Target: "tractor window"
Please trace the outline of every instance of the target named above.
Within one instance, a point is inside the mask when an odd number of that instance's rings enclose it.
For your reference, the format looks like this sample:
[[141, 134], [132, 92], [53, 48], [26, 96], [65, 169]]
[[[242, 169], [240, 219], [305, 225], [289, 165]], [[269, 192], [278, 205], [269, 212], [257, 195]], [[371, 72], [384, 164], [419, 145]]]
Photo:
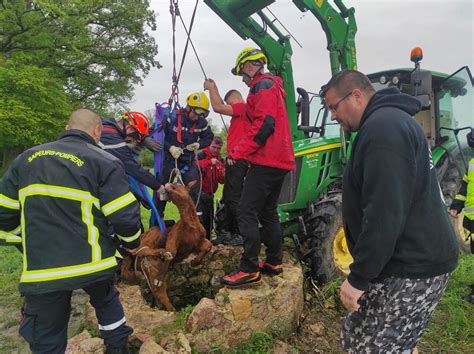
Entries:
[[319, 95], [310, 95], [310, 126], [325, 126], [324, 135], [327, 137], [340, 136], [340, 125], [336, 122], [331, 120], [330, 113], [322, 103]]
[[[458, 129], [468, 127], [474, 127], [474, 116], [472, 81], [471, 75], [468, 68], [464, 67], [442, 82], [439, 88], [439, 106], [440, 120], [439, 125], [441, 137], [447, 137], [454, 140], [454, 132], [443, 129], [444, 128]], [[463, 149], [467, 146], [467, 142], [465, 136], [469, 130], [466, 130], [459, 133], [459, 139]]]

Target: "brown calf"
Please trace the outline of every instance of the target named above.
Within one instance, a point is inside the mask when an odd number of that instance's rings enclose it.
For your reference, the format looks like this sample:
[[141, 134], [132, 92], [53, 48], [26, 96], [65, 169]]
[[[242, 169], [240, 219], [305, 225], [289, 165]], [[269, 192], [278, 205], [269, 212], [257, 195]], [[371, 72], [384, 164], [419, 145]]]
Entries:
[[212, 247], [212, 243], [206, 239], [206, 231], [199, 221], [194, 204], [188, 192], [196, 182], [192, 182], [185, 186], [178, 184], [167, 184], [165, 187], [170, 200], [177, 206], [180, 214], [180, 219], [167, 233], [165, 248], [159, 248], [163, 235], [158, 227], [152, 227], [142, 235], [140, 245], [137, 249], [131, 250], [132, 256], [125, 258], [121, 268], [122, 279], [129, 281], [137, 280], [136, 275], [129, 270], [134, 261], [134, 270], [141, 270], [146, 278], [149, 286], [156, 300], [162, 303], [168, 312], [175, 310], [168, 297], [165, 275], [170, 265], [179, 263], [192, 254], [196, 256], [191, 262], [191, 266], [195, 266], [201, 263], [204, 257]]

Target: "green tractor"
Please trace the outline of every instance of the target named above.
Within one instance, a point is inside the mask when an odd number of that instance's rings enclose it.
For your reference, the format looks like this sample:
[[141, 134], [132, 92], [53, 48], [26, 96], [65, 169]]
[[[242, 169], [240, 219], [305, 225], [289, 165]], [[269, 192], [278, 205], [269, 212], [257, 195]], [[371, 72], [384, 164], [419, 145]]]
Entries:
[[[352, 259], [346, 243], [341, 213], [342, 201], [342, 174], [350, 148], [351, 137], [342, 133], [339, 124], [331, 121], [329, 111], [322, 105], [319, 95], [303, 88], [295, 88], [291, 62], [292, 49], [289, 36], [283, 34], [274, 21], [265, 14], [264, 9], [275, 0], [203, 0], [207, 5], [233, 29], [242, 39], [252, 39], [265, 53], [269, 59], [268, 70], [282, 78], [287, 95], [286, 103], [292, 134], [296, 163], [296, 169], [287, 176], [279, 200], [279, 216], [284, 235], [293, 239], [295, 246], [295, 252], [299, 259], [308, 265], [310, 275], [319, 282], [325, 282], [338, 272], [348, 273]], [[421, 70], [418, 63], [416, 69], [391, 70], [368, 75], [377, 89], [394, 84], [404, 92], [416, 95], [423, 103], [423, 111], [416, 118], [424, 128], [432, 147], [434, 161], [438, 169], [441, 182], [448, 204], [459, 186], [461, 176], [465, 171], [465, 166], [461, 161], [466, 139], [457, 140], [460, 129], [472, 124], [472, 77], [467, 66], [450, 76]], [[347, 9], [340, 0], [334, 0], [336, 8], [324, 0], [292, 0], [302, 12], [309, 11], [319, 20], [326, 35], [332, 74], [344, 69], [356, 69], [355, 34], [357, 30], [353, 8]]]

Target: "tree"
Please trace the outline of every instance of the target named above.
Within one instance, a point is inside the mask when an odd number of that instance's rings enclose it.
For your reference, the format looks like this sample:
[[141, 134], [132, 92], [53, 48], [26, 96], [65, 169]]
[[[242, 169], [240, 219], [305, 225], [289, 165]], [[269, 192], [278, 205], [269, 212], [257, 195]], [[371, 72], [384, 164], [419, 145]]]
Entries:
[[68, 116], [73, 108], [68, 101], [68, 97], [64, 91], [62, 81], [55, 78], [51, 69], [41, 68], [31, 65], [17, 65], [11, 60], [6, 63], [0, 63], [0, 149], [2, 164], [4, 168], [16, 154], [31, 146], [55, 139], [64, 128], [66, 124]]
[[156, 59], [157, 47], [154, 38], [147, 33], [147, 28], [155, 29], [156, 25], [154, 12], [149, 8], [149, 0], [71, 0], [65, 1], [43, 0], [24, 0], [0, 1], [0, 51], [8, 59], [13, 58], [26, 65], [33, 65], [39, 68], [50, 68], [50, 74], [63, 81], [65, 89], [73, 105], [87, 106], [100, 111], [104, 110], [110, 105], [121, 104], [131, 99], [134, 85], [142, 82], [142, 76], [147, 75], [152, 66], [160, 66]]

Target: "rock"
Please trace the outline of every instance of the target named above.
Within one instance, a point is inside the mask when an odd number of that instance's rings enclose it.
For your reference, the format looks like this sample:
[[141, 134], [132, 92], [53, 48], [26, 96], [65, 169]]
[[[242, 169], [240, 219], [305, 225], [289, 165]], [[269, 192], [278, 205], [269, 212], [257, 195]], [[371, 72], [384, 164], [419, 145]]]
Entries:
[[92, 353], [97, 354], [103, 354], [105, 350], [103, 339], [99, 338], [91, 338], [85, 340], [81, 342], [79, 346], [79, 350], [76, 354], [88, 354]]
[[275, 340], [273, 347], [270, 351], [271, 354], [297, 354], [298, 352], [297, 350], [290, 345], [286, 343], [279, 340], [277, 340], [276, 342]]
[[231, 306], [234, 318], [237, 321], [241, 321], [247, 319], [252, 313], [252, 304], [250, 300], [251, 299], [238, 299], [236, 300], [231, 302]]
[[[147, 304], [140, 292], [140, 286], [136, 285], [130, 286], [123, 284], [119, 284], [117, 287], [120, 292], [120, 299], [124, 308], [127, 324], [134, 329], [134, 337], [148, 339], [147, 336], [153, 336], [156, 329], [171, 324], [175, 319], [175, 313], [153, 309]], [[93, 328], [98, 328], [97, 321], [93, 307], [89, 303], [87, 317], [89, 326]]]
[[102, 338], [92, 338], [88, 331], [85, 330], [80, 334], [70, 339], [67, 346], [65, 354], [91, 354], [89, 353], [97, 354], [101, 354], [105, 352], [105, 348]]
[[321, 323], [315, 323], [311, 325], [310, 324], [310, 329], [314, 334], [319, 335], [323, 334], [324, 330], [324, 325]]
[[197, 307], [193, 311], [188, 318], [187, 323], [187, 327], [190, 333], [195, 333], [200, 330], [204, 329], [217, 328], [230, 328], [230, 321], [226, 320], [222, 315], [220, 308], [217, 301], [206, 298], [203, 298]]
[[140, 346], [139, 354], [147, 354], [164, 353], [168, 353], [167, 351], [162, 348], [159, 344], [152, 340], [148, 340], [143, 343], [141, 347]]
[[[190, 344], [188, 340], [185, 335], [181, 332], [179, 332], [176, 339], [176, 344], [186, 353], [190, 353], [192, 352]], [[180, 352], [182, 352], [181, 349]]]
[[84, 330], [83, 332], [78, 335], [75, 336], [68, 340], [67, 348], [65, 353], [68, 354], [74, 354], [79, 352], [79, 347], [81, 343], [82, 342], [91, 338], [91, 336], [87, 330]]
[[[218, 292], [222, 287], [220, 280], [223, 276], [233, 270], [238, 266], [242, 251], [242, 247], [238, 247], [219, 245], [213, 247], [204, 259], [202, 264], [196, 267], [192, 267], [190, 263], [192, 258], [187, 259], [180, 263], [175, 265], [168, 271], [167, 278], [168, 294], [172, 303], [178, 310], [189, 305], [196, 305], [203, 297], [214, 298]], [[142, 283], [142, 287], [147, 287], [146, 283]]]
[[202, 299], [196, 306], [187, 321], [187, 327], [190, 332], [188, 338], [193, 348], [200, 352], [205, 352], [214, 347], [219, 347], [223, 349], [234, 348], [247, 342], [254, 332], [269, 332], [283, 337], [293, 332], [297, 327], [303, 308], [303, 273], [300, 267], [285, 259], [284, 266], [284, 272], [279, 276], [272, 277], [268, 276], [263, 276], [261, 285], [252, 288], [238, 289], [230, 289], [222, 288], [214, 299]]
[[89, 301], [89, 297], [87, 293], [81, 289], [72, 291], [71, 302], [71, 311], [69, 319], [68, 328], [68, 337], [72, 337], [78, 334], [80, 329], [84, 328], [86, 321], [87, 305]]

